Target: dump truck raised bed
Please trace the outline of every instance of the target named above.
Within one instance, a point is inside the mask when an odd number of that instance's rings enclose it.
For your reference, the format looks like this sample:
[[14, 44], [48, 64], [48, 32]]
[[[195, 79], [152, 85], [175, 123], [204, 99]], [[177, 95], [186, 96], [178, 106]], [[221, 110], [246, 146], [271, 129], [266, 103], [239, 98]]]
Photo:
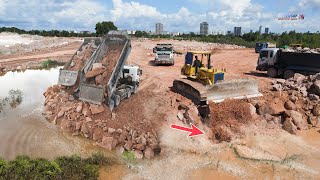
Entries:
[[103, 40], [99, 47], [84, 67], [82, 72], [83, 72], [81, 79], [79, 95], [79, 99], [91, 103], [100, 105], [105, 102], [110, 108], [110, 110], [119, 105], [121, 100], [130, 97], [132, 93], [135, 93], [139, 85], [141, 72], [140, 68], [137, 66], [124, 66], [131, 49], [131, 42], [126, 32], [122, 31], [110, 31]]
[[59, 75], [59, 79], [58, 83], [61, 85], [70, 87], [76, 85], [76, 83], [78, 79], [79, 73], [82, 69], [85, 64], [86, 63], [90, 60], [95, 51], [99, 46], [102, 42], [102, 38], [85, 38], [82, 44], [76, 52], [72, 57], [70, 61], [65, 65], [63, 69], [60, 69]]
[[289, 52], [285, 52], [277, 48], [266, 48], [261, 51], [259, 56], [257, 65], [256, 69], [260, 71], [267, 71], [268, 76], [273, 78], [278, 76], [282, 76], [286, 79], [293, 77], [295, 73], [300, 73], [306, 75], [311, 75], [320, 72], [320, 53], [309, 53]]

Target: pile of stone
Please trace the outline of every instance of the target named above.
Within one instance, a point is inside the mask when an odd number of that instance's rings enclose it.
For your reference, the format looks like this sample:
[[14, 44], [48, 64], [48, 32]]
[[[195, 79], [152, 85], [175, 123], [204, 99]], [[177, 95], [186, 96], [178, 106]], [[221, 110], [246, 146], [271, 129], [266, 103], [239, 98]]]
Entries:
[[292, 134], [296, 134], [298, 130], [305, 130], [314, 127], [320, 127], [320, 73], [314, 75], [306, 76], [296, 73], [293, 78], [287, 79], [289, 80], [278, 79], [273, 82], [272, 89], [274, 91], [278, 91], [283, 94], [287, 95], [288, 98], [284, 100], [276, 98], [269, 102], [264, 103], [257, 103], [256, 106], [258, 110], [258, 114], [262, 115], [268, 121], [272, 121], [276, 124], [280, 124], [283, 128], [285, 130]]
[[320, 51], [320, 48], [312, 49], [311, 49], [307, 47], [303, 48], [299, 47], [295, 48], [291, 48], [285, 49], [282, 51], [287, 52], [292, 52], [307, 53], [318, 53], [319, 55]]
[[96, 142], [96, 144], [109, 150], [113, 150], [116, 149], [122, 153], [125, 151], [133, 151], [137, 158], [140, 159], [144, 157], [148, 159], [154, 157], [155, 153], [160, 152], [158, 137], [154, 129], [137, 129], [128, 127], [130, 123], [122, 124], [120, 128], [119, 123], [116, 122], [116, 114], [109, 112], [108, 108], [104, 105], [96, 105], [83, 102], [76, 100], [64, 90], [62, 86], [55, 85], [51, 87], [44, 93], [45, 99], [45, 108], [43, 113], [47, 119], [49, 121], [56, 125], [59, 125], [62, 130], [70, 132], [75, 136], [81, 135], [81, 136], [92, 139]]

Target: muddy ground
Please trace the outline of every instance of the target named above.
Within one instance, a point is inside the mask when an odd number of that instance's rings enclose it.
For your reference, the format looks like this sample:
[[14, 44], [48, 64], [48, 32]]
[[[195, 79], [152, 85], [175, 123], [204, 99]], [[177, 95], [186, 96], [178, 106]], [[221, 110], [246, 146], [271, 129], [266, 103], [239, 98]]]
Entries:
[[[132, 42], [132, 50], [127, 63], [140, 66], [143, 71], [141, 82], [138, 93], [128, 100], [122, 102], [120, 106], [115, 111], [116, 118], [109, 123], [115, 128], [122, 128], [124, 124], [135, 127], [143, 127], [147, 129], [153, 126], [157, 131], [158, 140], [160, 141], [161, 153], [152, 160], [141, 161], [137, 164], [133, 164], [128, 167], [124, 166], [116, 166], [112, 171], [106, 170], [101, 172], [102, 177], [121, 177], [125, 179], [210, 179], [214, 178], [223, 179], [244, 179], [260, 177], [274, 179], [307, 179], [318, 179], [320, 171], [320, 134], [316, 128], [299, 131], [297, 135], [292, 135], [285, 131], [280, 126], [268, 124], [265, 119], [253, 113], [248, 116], [247, 109], [238, 108], [232, 109], [231, 103], [216, 109], [217, 115], [212, 117], [211, 122], [215, 118], [219, 119], [219, 124], [223, 119], [223, 110], [230, 108], [234, 111], [233, 116], [226, 112], [226, 118], [230, 118], [229, 123], [231, 131], [236, 124], [235, 132], [230, 132], [233, 138], [228, 138], [221, 142], [214, 140], [209, 128], [204, 125], [196, 115], [191, 115], [193, 119], [200, 128], [205, 131], [207, 135], [191, 138], [187, 137], [186, 133], [169, 129], [172, 123], [184, 125], [177, 117], [179, 105], [183, 104], [192, 108], [196, 107], [189, 100], [178, 94], [172, 92], [170, 88], [174, 79], [181, 77], [180, 70], [184, 62], [184, 55], [175, 55], [175, 66], [154, 66], [152, 62], [154, 58], [152, 54], [152, 47], [158, 43], [171, 43], [175, 46], [175, 41], [169, 41], [143, 40], [139, 39]], [[251, 78], [259, 80], [259, 89], [265, 96], [255, 100], [272, 101], [277, 97], [282, 103], [288, 97], [284, 94], [271, 92], [269, 88], [272, 80], [263, 73], [255, 71], [256, 62], [258, 56], [253, 49], [240, 48], [240, 49], [218, 47], [219, 51], [213, 55], [213, 67], [218, 68], [227, 68], [226, 79], [241, 78]], [[51, 52], [45, 51], [32, 54], [4, 56], [0, 55], [2, 66], [11, 65], [18, 65], [22, 62], [39, 61], [39, 57], [49, 58], [52, 53], [63, 60], [68, 59], [80, 45], [76, 43], [57, 48]], [[234, 116], [239, 116], [242, 121], [238, 123], [231, 122]], [[184, 46], [194, 47], [193, 42], [183, 42]], [[113, 172], [116, 172], [115, 176], [107, 176]], [[275, 109], [282, 107], [276, 103]], [[200, 47], [206, 47], [205, 43]]]

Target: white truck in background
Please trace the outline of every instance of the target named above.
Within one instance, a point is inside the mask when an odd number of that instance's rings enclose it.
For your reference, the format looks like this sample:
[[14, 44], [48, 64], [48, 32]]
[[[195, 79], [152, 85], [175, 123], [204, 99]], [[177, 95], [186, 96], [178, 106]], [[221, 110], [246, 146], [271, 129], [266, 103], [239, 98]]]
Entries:
[[157, 65], [162, 65], [160, 64], [167, 65], [174, 65], [174, 54], [173, 45], [171, 44], [157, 44], [157, 46], [153, 48], [153, 52], [155, 53], [155, 58], [154, 63]]

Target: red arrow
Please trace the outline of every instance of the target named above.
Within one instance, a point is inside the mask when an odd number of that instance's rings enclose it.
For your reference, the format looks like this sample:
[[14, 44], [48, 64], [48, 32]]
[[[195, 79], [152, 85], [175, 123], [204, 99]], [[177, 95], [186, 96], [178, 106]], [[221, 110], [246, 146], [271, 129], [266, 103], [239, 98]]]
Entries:
[[171, 128], [180, 130], [190, 132], [192, 133], [188, 135], [190, 136], [188, 137], [197, 136], [195, 135], [200, 135], [205, 134], [195, 126], [192, 124], [191, 125], [192, 128], [188, 128], [176, 125], [171, 125]]

